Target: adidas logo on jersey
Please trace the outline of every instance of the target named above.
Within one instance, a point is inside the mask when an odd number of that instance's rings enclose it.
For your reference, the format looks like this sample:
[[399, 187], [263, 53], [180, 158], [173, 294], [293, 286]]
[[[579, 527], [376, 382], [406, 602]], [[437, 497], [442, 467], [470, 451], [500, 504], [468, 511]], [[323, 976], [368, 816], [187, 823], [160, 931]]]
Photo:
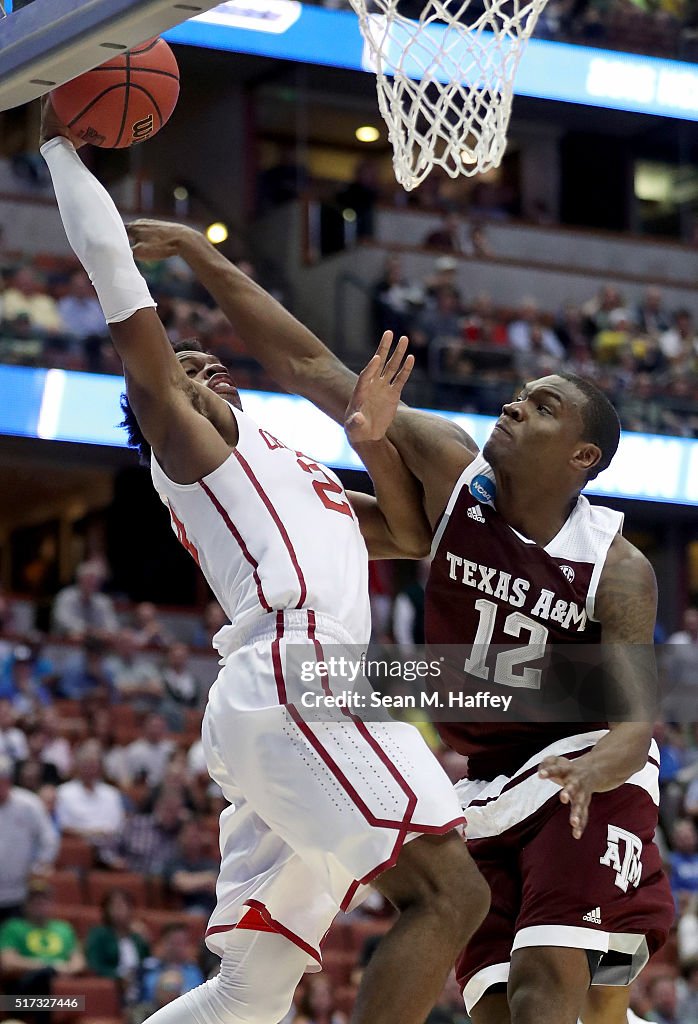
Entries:
[[596, 907], [583, 916], [582, 920], [586, 922], [591, 923], [597, 925], [601, 925], [601, 920], [600, 907]]
[[479, 504], [467, 509], [467, 515], [472, 519], [477, 522], [481, 523], [485, 523], [485, 519], [482, 514], [482, 510]]

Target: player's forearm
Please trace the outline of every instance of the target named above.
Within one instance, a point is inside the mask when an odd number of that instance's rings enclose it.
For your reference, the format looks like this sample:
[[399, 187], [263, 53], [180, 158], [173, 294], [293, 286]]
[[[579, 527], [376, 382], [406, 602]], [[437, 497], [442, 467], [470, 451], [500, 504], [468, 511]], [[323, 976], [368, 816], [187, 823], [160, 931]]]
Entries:
[[379, 441], [355, 444], [355, 449], [365, 466], [372, 480], [377, 503], [395, 548], [392, 557], [420, 558], [428, 556], [432, 540], [431, 530], [423, 509], [423, 493], [417, 481], [407, 468], [396, 448], [386, 437]]
[[605, 792], [612, 790], [625, 783], [633, 775], [644, 767], [647, 761], [652, 732], [651, 724], [643, 722], [624, 722], [613, 724], [609, 732], [598, 741], [593, 750], [579, 759], [593, 770], [595, 783], [594, 792]]
[[281, 387], [306, 398], [335, 420], [342, 423], [357, 377], [333, 355], [328, 348], [269, 294], [232, 264], [198, 232], [183, 228], [178, 236], [178, 252], [189, 265], [233, 326], [246, 349]]

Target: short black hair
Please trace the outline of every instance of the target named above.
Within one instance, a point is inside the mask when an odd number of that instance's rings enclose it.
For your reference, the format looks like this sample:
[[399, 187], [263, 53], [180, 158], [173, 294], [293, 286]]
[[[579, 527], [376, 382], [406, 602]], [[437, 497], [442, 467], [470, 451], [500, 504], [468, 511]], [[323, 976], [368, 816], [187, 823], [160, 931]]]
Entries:
[[600, 388], [592, 382], [573, 373], [561, 372], [556, 375], [573, 384], [584, 396], [586, 401], [581, 412], [583, 421], [584, 440], [596, 445], [601, 450], [601, 459], [587, 474], [587, 481], [593, 480], [609, 466], [615, 455], [620, 441], [621, 425], [617, 412], [608, 398]]
[[[126, 430], [128, 446], [138, 450], [140, 464], [146, 466], [150, 465], [152, 450], [141, 430], [126, 393], [123, 393], [120, 398], [120, 405], [124, 418], [118, 425]], [[200, 341], [195, 336], [172, 343], [173, 352], [191, 351], [202, 352], [206, 351]]]

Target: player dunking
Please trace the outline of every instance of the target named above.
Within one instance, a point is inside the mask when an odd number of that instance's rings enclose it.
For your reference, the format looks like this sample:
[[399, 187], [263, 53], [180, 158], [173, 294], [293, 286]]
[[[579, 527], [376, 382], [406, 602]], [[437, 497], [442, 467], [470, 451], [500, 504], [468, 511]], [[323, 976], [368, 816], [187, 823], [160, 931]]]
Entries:
[[[153, 481], [180, 539], [200, 566], [231, 623], [215, 637], [223, 667], [211, 691], [202, 729], [207, 766], [231, 805], [221, 814], [221, 864], [216, 906], [206, 934], [207, 945], [223, 959], [219, 976], [158, 1011], [150, 1020], [157, 1023], [277, 1024], [286, 1014], [303, 971], [321, 964], [320, 943], [338, 909], [356, 905], [372, 883], [402, 912], [366, 972], [352, 1018], [358, 1024], [421, 1024], [438, 996], [459, 947], [484, 917], [489, 893], [455, 829], [464, 817], [449, 781], [414, 728], [392, 722], [367, 724], [351, 717], [309, 722], [286, 695], [297, 681], [285, 672], [289, 645], [305, 645], [308, 659], [322, 659], [324, 644], [366, 646], [370, 635], [366, 549], [357, 517], [374, 555], [408, 552], [421, 531], [418, 501], [399, 507], [386, 495], [382, 513], [373, 499], [347, 495], [336, 476], [257, 426], [243, 411], [232, 379], [214, 357], [193, 348], [175, 355], [132, 257], [125, 229], [108, 194], [84, 166], [65, 132], [45, 105], [42, 154], [48, 164], [68, 239], [94, 283], [116, 349], [124, 363], [131, 426], [150, 460]], [[405, 489], [414, 485], [388, 441], [381, 447], [393, 481], [402, 476]]]
[[[391, 423], [395, 401], [380, 371], [390, 339], [386, 338], [354, 398], [366, 421], [352, 420], [349, 431], [377, 485], [382, 477], [377, 439], [385, 429], [424, 491], [424, 507], [435, 536], [433, 565], [427, 592], [427, 641], [440, 643], [511, 644], [512, 634], [521, 638], [518, 664], [535, 672], [541, 644], [602, 643], [609, 675], [621, 692], [636, 693], [638, 680], [653, 682], [652, 645], [656, 598], [653, 571], [642, 555], [620, 536], [621, 515], [591, 506], [580, 494], [587, 481], [609, 464], [619, 441], [618, 417], [601, 392], [581, 379], [558, 374], [532, 383], [504, 411], [483, 455], [460, 429], [445, 419], [400, 408]], [[584, 729], [578, 725], [447, 728], [448, 741], [471, 758], [472, 775], [464, 789], [472, 850], [494, 887], [492, 911], [458, 964], [475, 1024], [574, 1024], [582, 1011], [589, 982], [626, 985], [667, 934], [674, 910], [652, 838], [657, 818], [657, 754], [646, 719]], [[225, 312], [248, 349], [285, 389], [304, 395], [341, 423], [357, 379], [308, 331], [191, 229], [140, 221], [129, 229], [136, 254], [148, 258], [182, 255]], [[492, 685], [517, 686], [491, 652], [492, 659], [472, 666], [462, 685], [480, 687], [486, 672]], [[625, 1019], [625, 999], [591, 1002], [584, 1012], [588, 1024], [616, 1024]]]

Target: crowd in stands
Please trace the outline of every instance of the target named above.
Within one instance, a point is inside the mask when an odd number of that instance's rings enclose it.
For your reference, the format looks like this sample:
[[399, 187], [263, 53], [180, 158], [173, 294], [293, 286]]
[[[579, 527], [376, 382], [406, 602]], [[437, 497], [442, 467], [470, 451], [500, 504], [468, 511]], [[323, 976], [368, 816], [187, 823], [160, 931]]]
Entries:
[[[522, 297], [514, 308], [509, 296], [465, 295], [459, 286], [457, 255], [468, 250], [487, 257], [490, 247], [482, 225], [470, 232], [469, 248], [459, 239], [459, 219], [447, 214], [441, 227], [425, 238], [424, 245], [435, 252], [434, 271], [427, 280], [409, 281], [403, 272], [399, 255], [391, 255], [373, 291], [373, 333], [376, 339], [386, 329], [408, 334], [417, 363], [409, 399], [416, 404], [494, 414], [521, 381], [564, 369], [595, 380], [615, 402], [625, 429], [698, 437], [698, 331], [690, 310], [670, 308], [658, 287], [647, 286], [641, 302], [634, 307], [612, 284], [603, 287], [583, 304], [563, 303], [556, 313], [542, 312], [534, 297]], [[118, 373], [122, 367], [109, 344], [99, 304], [85, 274], [58, 263], [47, 277], [31, 266], [6, 267], [4, 292], [0, 293], [0, 361]], [[273, 388], [273, 384], [244, 352], [231, 326], [195, 283], [184, 264], [170, 262], [145, 268], [164, 324], [173, 342], [194, 336], [231, 366], [241, 387]], [[256, 269], [247, 262], [242, 267], [254, 277]]]
[[[0, 986], [21, 994], [86, 992], [96, 1015], [131, 1024], [198, 984], [218, 968], [201, 940], [214, 900], [218, 864], [217, 817], [226, 802], [207, 774], [199, 732], [206, 691], [216, 674], [216, 658], [205, 654], [212, 635], [226, 620], [214, 601], [184, 635], [150, 602], [125, 607], [103, 592], [105, 565], [95, 558], [78, 566], [75, 583], [55, 594], [49, 635], [17, 630], [13, 600], [0, 593]], [[698, 608], [688, 608], [678, 631], [669, 636], [660, 660], [672, 701], [655, 734], [662, 752], [660, 846], [676, 899], [678, 923], [667, 948], [654, 959], [633, 990], [637, 1012], [661, 1024], [695, 1024], [698, 1020], [698, 729], [686, 709], [695, 707], [698, 655]], [[326, 949], [327, 973], [302, 982], [286, 1024], [345, 1024], [360, 975], [389, 921], [389, 910], [378, 896], [363, 909], [341, 919], [331, 930]], [[395, 642], [407, 654], [420, 641], [424, 575], [419, 565], [375, 563], [370, 574], [376, 643]], [[453, 978], [427, 1024], [466, 1024], [467, 1019]], [[441, 746], [429, 722], [420, 725], [453, 781], [463, 776], [466, 760]], [[202, 662], [195, 673], [188, 662], [195, 654]]]

